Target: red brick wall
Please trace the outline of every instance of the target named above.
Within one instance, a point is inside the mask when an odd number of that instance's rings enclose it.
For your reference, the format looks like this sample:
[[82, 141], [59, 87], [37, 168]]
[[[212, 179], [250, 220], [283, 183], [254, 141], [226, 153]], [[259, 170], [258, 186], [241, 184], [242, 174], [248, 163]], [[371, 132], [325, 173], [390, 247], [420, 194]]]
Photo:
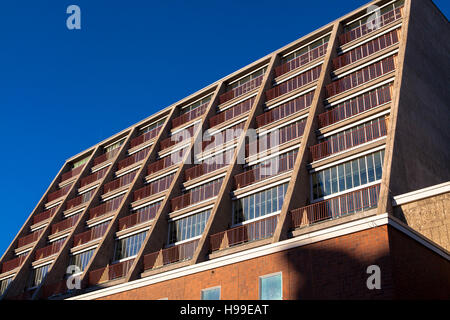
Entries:
[[[336, 299], [389, 298], [393, 297], [390, 260], [388, 255], [389, 247], [387, 228], [384, 226], [316, 243], [210, 270], [113, 295], [103, 299], [158, 299], [162, 298], [177, 299], [201, 299], [201, 289], [220, 286], [222, 299], [259, 299], [259, 276], [282, 271], [283, 281], [283, 299]], [[381, 269], [381, 290], [367, 290], [366, 281], [369, 276], [366, 272], [367, 266], [377, 264]]]
[[392, 260], [395, 291], [395, 297], [403, 299], [450, 299], [450, 262], [409, 237], [396, 229], [389, 227], [389, 236]]

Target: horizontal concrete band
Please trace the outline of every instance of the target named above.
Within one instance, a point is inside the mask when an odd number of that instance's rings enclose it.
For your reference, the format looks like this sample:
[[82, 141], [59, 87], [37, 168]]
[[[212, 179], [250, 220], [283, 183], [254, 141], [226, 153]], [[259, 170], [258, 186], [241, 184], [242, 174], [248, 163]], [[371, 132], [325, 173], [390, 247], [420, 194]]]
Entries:
[[394, 196], [392, 203], [393, 206], [400, 206], [400, 205], [416, 201], [446, 193], [450, 192], [450, 181], [444, 183], [425, 188], [424, 189], [416, 190], [412, 192], [396, 196]]

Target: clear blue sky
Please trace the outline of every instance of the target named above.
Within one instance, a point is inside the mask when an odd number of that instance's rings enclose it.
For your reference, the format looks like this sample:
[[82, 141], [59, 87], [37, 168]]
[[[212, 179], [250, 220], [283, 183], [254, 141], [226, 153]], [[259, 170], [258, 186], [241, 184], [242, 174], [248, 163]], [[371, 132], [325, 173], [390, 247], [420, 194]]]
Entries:
[[[236, 70], [295, 40], [368, 2], [368, 0], [336, 1], [323, 0], [307, 1], [240, 0], [232, 1], [173, 1], [50, 0], [0, 1], [0, 82], [1, 132], [3, 143], [0, 165], [2, 169], [0, 225], [0, 257], [6, 249], [29, 215], [66, 159]], [[66, 27], [66, 7], [72, 4], [80, 5], [82, 13], [82, 30], [70, 32]], [[448, 17], [450, 10], [449, 0], [434, 1]]]

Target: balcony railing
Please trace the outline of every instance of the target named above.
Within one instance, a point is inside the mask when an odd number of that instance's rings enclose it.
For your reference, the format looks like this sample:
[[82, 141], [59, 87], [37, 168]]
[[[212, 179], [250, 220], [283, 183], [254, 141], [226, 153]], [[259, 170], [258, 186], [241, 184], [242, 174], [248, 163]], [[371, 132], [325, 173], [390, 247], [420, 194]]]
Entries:
[[174, 173], [170, 175], [162, 178], [150, 183], [144, 187], [135, 191], [134, 194], [134, 201], [137, 201], [148, 197], [154, 194], [167, 190], [172, 182], [174, 177]]
[[291, 212], [292, 224], [293, 228], [305, 227], [315, 223], [338, 218], [358, 212], [375, 208], [378, 204], [380, 184], [368, 187], [339, 196], [298, 209], [292, 210]]
[[47, 202], [51, 202], [66, 195], [69, 191], [72, 185], [73, 184], [70, 184], [60, 189], [48, 194], [47, 198]]
[[81, 179], [80, 186], [81, 187], [83, 187], [90, 184], [95, 182], [103, 178], [108, 170], [108, 167], [107, 167], [97, 171], [90, 175]]
[[168, 156], [149, 164], [147, 170], [147, 175], [150, 175], [169, 167], [170, 167], [179, 163], [180, 162], [175, 163], [172, 158], [171, 156]]
[[23, 256], [21, 256], [8, 261], [2, 264], [1, 273], [5, 273], [20, 267], [27, 257], [27, 255]]
[[113, 191], [117, 189], [128, 185], [132, 183], [138, 171], [139, 170], [136, 170], [132, 172], [124, 175], [112, 181], [105, 184], [103, 188], [103, 190], [105, 194], [109, 192]]
[[89, 201], [96, 190], [94, 189], [87, 192], [86, 192], [75, 198], [68, 200], [66, 204], [66, 210], [68, 210], [72, 208], [74, 208], [83, 204]]
[[225, 158], [224, 160], [219, 162], [221, 163], [215, 163], [217, 162], [210, 163], [206, 162], [185, 170], [184, 174], [185, 176], [185, 180], [188, 181], [192, 180], [199, 177], [203, 175], [214, 171], [224, 167], [228, 165]]
[[227, 92], [219, 96], [220, 105], [228, 101], [243, 95], [246, 93], [251, 91], [255, 89], [260, 86], [264, 77], [264, 74], [263, 74]]
[[172, 120], [172, 128], [176, 128], [197, 118], [203, 115], [205, 112], [209, 103], [210, 102], [207, 102], [190, 111], [183, 114]]
[[209, 183], [205, 185], [195, 188], [191, 191], [185, 194], [172, 199], [171, 200], [171, 207], [172, 211], [176, 211], [189, 206], [190, 205], [209, 199], [215, 196], [219, 193], [223, 179], [223, 177], [211, 184]]
[[119, 222], [119, 231], [132, 227], [151, 220], [154, 219], [160, 207], [160, 205], [156, 205], [158, 206], [154, 206], [149, 210], [144, 211], [135, 213], [120, 219]]
[[245, 122], [242, 122], [232, 127], [218, 133], [212, 136], [208, 142], [208, 140], [202, 141], [202, 149], [205, 153], [205, 151], [211, 151], [214, 149], [220, 149], [221, 146], [234, 140], [239, 137], [243, 132], [245, 126]]
[[295, 123], [293, 123], [271, 133], [266, 134], [262, 137], [250, 143], [245, 146], [246, 157], [253, 156], [259, 153], [266, 151], [293, 140], [297, 139], [303, 135], [306, 123], [306, 120], [302, 120]]
[[357, 39], [362, 37], [372, 32], [393, 22], [398, 20], [402, 17], [403, 7], [399, 7], [382, 15], [378, 18], [373, 19], [364, 24], [345, 33], [339, 36], [340, 45], [343, 45]]
[[17, 248], [20, 248], [35, 242], [39, 239], [40, 234], [42, 233], [44, 229], [40, 229], [26, 236], [19, 238], [18, 241]]
[[309, 70], [304, 72], [293, 78], [283, 82], [269, 90], [267, 90], [265, 94], [266, 96], [266, 100], [269, 101], [287, 93], [305, 86], [315, 81], [319, 78], [321, 71], [322, 65], [313, 68]]
[[186, 261], [192, 259], [199, 242], [198, 238], [197, 240], [186, 242], [182, 244], [173, 246], [153, 253], [148, 254], [144, 256], [144, 270], [148, 270], [157, 268], [166, 265], [178, 262]]
[[399, 29], [392, 31], [373, 40], [360, 46], [345, 53], [333, 59], [333, 66], [335, 70], [343, 67], [365, 58], [386, 48], [390, 46], [399, 42]]
[[382, 60], [339, 79], [326, 86], [327, 97], [331, 97], [349, 90], [359, 86], [370, 81], [380, 77], [395, 70], [395, 62], [396, 56], [391, 56]]
[[60, 206], [56, 206], [52, 208], [48, 210], [47, 210], [35, 215], [33, 218], [33, 224], [36, 224], [46, 220], [53, 216], [53, 215], [57, 210], [59, 207]]
[[141, 135], [130, 140], [130, 148], [133, 148], [144, 143], [157, 137], [162, 127], [163, 126], [159, 126], [159, 127], [153, 129]]
[[273, 236], [279, 219], [279, 215], [273, 216], [233, 228], [210, 236], [210, 246], [211, 252], [231, 247], [236, 245], [268, 238]]
[[288, 102], [274, 108], [264, 113], [256, 118], [256, 127], [259, 128], [266, 125], [282, 119], [291, 115], [297, 112], [307, 108], [311, 105], [314, 94], [313, 90], [312, 92], [308, 93]]
[[113, 199], [109, 200], [102, 204], [89, 210], [89, 219], [92, 219], [106, 214], [114, 211], [118, 209], [124, 197], [124, 195], [119, 196]]
[[325, 127], [346, 119], [391, 101], [392, 93], [392, 86], [386, 86], [381, 88], [380, 88], [340, 104], [333, 109], [319, 115], [318, 118], [319, 124], [319, 128]]
[[52, 235], [57, 233], [68, 229], [74, 226], [78, 220], [80, 215], [81, 214], [76, 214], [55, 224], [54, 223], [51, 227], [51, 233]]
[[119, 152], [120, 148], [116, 148], [99, 156], [95, 158], [93, 162], [93, 166], [96, 166], [109, 160], [113, 158]]
[[310, 151], [312, 156], [313, 162], [331, 155], [351, 148], [387, 135], [386, 122], [382, 120], [365, 126], [364, 127], [352, 130], [341, 135], [334, 137], [331, 139], [310, 147]]
[[278, 165], [276, 168], [268, 167], [258, 167], [252, 170], [250, 170], [234, 176], [235, 181], [236, 189], [242, 188], [249, 185], [271, 177], [282, 174], [288, 171], [293, 169], [296, 157], [296, 155], [289, 155], [289, 156], [278, 159]]
[[135, 153], [128, 157], [118, 162], [118, 170], [120, 170], [127, 167], [132, 165], [145, 159], [148, 154], [150, 151], [150, 147], [148, 147], [136, 153]]
[[107, 267], [95, 270], [89, 273], [89, 286], [92, 286], [117, 279], [125, 277], [132, 266], [135, 259], [131, 259], [126, 261], [113, 264], [107, 266]]
[[57, 241], [54, 243], [43, 248], [36, 250], [35, 257], [35, 261], [37, 261], [58, 253], [62, 246], [64, 245], [65, 241], [66, 240], [61, 240], [63, 241]]
[[226, 110], [221, 112], [214, 116], [209, 119], [209, 123], [210, 127], [213, 127], [239, 116], [249, 111], [250, 111], [255, 100], [255, 97], [253, 97], [240, 103]]
[[328, 43], [326, 43], [309, 51], [275, 68], [275, 76], [278, 77], [284, 74], [296, 69], [313, 61], [325, 55], [327, 50]]
[[194, 131], [198, 127], [196, 126], [192, 126], [179, 132], [165, 139], [160, 142], [160, 147], [161, 151], [168, 148], [183, 142], [185, 142], [189, 140], [193, 137]]
[[80, 174], [83, 169], [85, 165], [82, 165], [78, 167], [73, 169], [72, 170], [61, 175], [61, 182], [63, 182], [67, 180]]
[[103, 224], [99, 227], [94, 227], [87, 231], [76, 235], [74, 237], [73, 243], [73, 247], [76, 247], [87, 243], [94, 240], [101, 238], [106, 232], [109, 225], [110, 224]]

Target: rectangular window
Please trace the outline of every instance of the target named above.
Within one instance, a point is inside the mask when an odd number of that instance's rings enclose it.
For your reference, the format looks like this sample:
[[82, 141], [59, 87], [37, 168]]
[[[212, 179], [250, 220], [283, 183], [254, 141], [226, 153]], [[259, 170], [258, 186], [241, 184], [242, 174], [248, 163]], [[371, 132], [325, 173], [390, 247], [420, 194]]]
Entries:
[[287, 183], [286, 183], [267, 190], [256, 193], [234, 201], [234, 207], [233, 219], [235, 224], [256, 218], [279, 211], [280, 211], [284, 201], [284, 197], [287, 190]]
[[89, 157], [85, 157], [87, 158], [84, 158], [80, 160], [73, 163], [73, 169], [74, 169], [81, 166], [82, 165], [86, 163], [89, 159]]
[[28, 287], [31, 288], [38, 286], [42, 281], [46, 275], [51, 265], [52, 264], [48, 264], [44, 266], [42, 266], [32, 270], [29, 280], [29, 284]]
[[9, 277], [11, 278], [5, 279], [0, 281], [0, 297], [2, 296], [8, 287], [9, 285], [12, 281], [13, 277]]
[[221, 288], [219, 287], [214, 287], [216, 288], [203, 289], [201, 293], [201, 299], [204, 300], [220, 300], [221, 296], [220, 298]]
[[78, 267], [81, 270], [79, 271], [84, 271], [93, 255], [95, 251], [95, 249], [93, 249], [71, 256], [70, 265], [74, 265]]
[[282, 274], [278, 272], [278, 274], [262, 276], [259, 278], [259, 282], [260, 300], [283, 300], [282, 287]]
[[312, 173], [312, 184], [313, 198], [317, 199], [350, 189], [365, 185], [381, 179], [382, 175], [382, 169], [384, 157], [384, 150], [382, 150], [351, 161], [316, 172]]
[[104, 148], [105, 153], [111, 152], [112, 151], [118, 148], [123, 144], [125, 140], [120, 140], [122, 141], [119, 141], [109, 146]]
[[203, 233], [205, 227], [211, 212], [211, 210], [207, 210], [184, 218], [169, 222], [169, 244], [172, 244], [181, 241], [187, 240], [191, 238], [197, 237]]
[[116, 244], [115, 257], [116, 261], [137, 255], [147, 234], [147, 230], [143, 232], [139, 233], [129, 237], [117, 240]]

